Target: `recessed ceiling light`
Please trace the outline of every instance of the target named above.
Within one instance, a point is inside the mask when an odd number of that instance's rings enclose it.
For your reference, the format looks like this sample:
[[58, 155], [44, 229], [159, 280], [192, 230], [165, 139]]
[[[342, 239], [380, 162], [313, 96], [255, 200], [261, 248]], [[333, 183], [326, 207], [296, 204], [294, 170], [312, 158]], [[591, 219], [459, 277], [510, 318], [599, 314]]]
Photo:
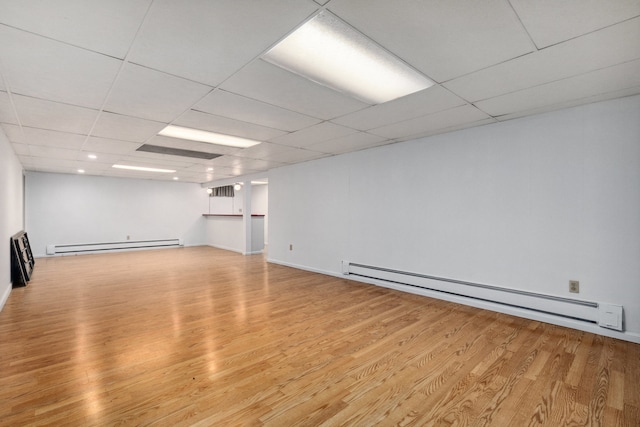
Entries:
[[83, 169], [78, 169], [77, 172], [81, 174], [85, 173], [85, 170]]
[[228, 135], [221, 134], [202, 130], [170, 125], [159, 132], [159, 135], [176, 138], [196, 141], [241, 148], [247, 148], [261, 143], [262, 142], [249, 139]]
[[173, 177], [173, 180], [179, 180], [179, 177]]
[[136, 166], [123, 165], [115, 164], [112, 166], [113, 168], [122, 169], [140, 171], [151, 172], [170, 173], [174, 173], [177, 171], [175, 170], [164, 169]]
[[267, 61], [311, 80], [360, 99], [368, 103], [375, 104], [383, 103], [431, 87], [434, 82], [332, 14], [323, 11], [304, 24], [268, 51], [263, 57]]
[[208, 166], [207, 171], [212, 171], [215, 169], [213, 167], [209, 167]]
[[87, 157], [90, 159], [97, 159], [97, 155], [93, 154], [89, 154]]

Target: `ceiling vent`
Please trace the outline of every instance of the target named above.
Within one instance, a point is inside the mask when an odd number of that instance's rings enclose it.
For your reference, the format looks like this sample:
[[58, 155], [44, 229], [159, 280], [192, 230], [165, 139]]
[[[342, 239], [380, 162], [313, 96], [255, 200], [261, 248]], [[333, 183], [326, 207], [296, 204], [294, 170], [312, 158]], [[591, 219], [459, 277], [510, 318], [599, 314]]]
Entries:
[[185, 157], [203, 159], [210, 160], [221, 156], [221, 154], [210, 153], [190, 150], [169, 147], [159, 146], [148, 144], [144, 144], [135, 151], [137, 151], [154, 153]]

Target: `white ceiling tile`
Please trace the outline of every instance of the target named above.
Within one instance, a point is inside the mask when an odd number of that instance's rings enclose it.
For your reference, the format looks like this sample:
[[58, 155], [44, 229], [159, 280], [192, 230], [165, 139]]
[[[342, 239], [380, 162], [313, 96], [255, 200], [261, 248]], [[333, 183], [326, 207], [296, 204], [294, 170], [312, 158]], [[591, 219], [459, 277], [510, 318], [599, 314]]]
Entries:
[[229, 0], [206, 1], [206, 0], [183, 2], [168, 0], [156, 0], [152, 6], [140, 34], [135, 43], [129, 58], [133, 62], [196, 81], [216, 86], [252, 59], [256, 57], [305, 19], [317, 8], [310, 2], [304, 2], [297, 0], [274, 0], [267, 2], [252, 2]]
[[119, 159], [119, 156], [108, 155], [104, 155], [102, 161], [96, 160], [91, 160], [87, 158], [85, 152], [80, 152], [77, 156], [77, 160], [78, 168], [84, 169], [86, 173], [94, 173], [100, 171], [102, 172], [111, 170], [113, 164], [116, 164]]
[[227, 178], [232, 176], [231, 174], [223, 173], [222, 170], [226, 168], [218, 168], [221, 170], [209, 171], [206, 170], [206, 165], [195, 165], [191, 167], [184, 170], [185, 171], [196, 174], [197, 180], [196, 182], [202, 183]]
[[0, 123], [18, 124], [16, 116], [12, 106], [10, 100], [9, 96], [7, 92], [0, 91]]
[[20, 156], [21, 155], [30, 156], [29, 146], [25, 144], [16, 143], [12, 143], [12, 145], [16, 154], [16, 155]]
[[320, 122], [320, 120], [312, 117], [301, 114], [259, 101], [239, 95], [221, 90], [216, 90], [207, 96], [192, 108], [200, 111], [237, 120], [291, 132], [307, 127]]
[[497, 121], [505, 121], [527, 116], [544, 113], [561, 109], [573, 107], [586, 104], [593, 103], [640, 94], [640, 86], [637, 86], [616, 91], [604, 93], [572, 100], [551, 105], [545, 105], [541, 107], [521, 111], [496, 117]]
[[81, 134], [88, 134], [98, 113], [96, 110], [65, 104], [48, 101], [14, 94], [13, 98], [15, 106], [23, 126]]
[[491, 0], [480, 2], [470, 2], [466, 0], [432, 1], [400, 0], [333, 0], [329, 5], [329, 9], [372, 39], [436, 81], [441, 82], [490, 66], [533, 51], [534, 46], [513, 10], [507, 1]]
[[234, 154], [239, 157], [244, 157], [258, 159], [271, 155], [280, 153], [291, 149], [291, 147], [277, 144], [273, 144], [268, 142], [264, 142], [258, 145], [244, 149]]
[[370, 130], [369, 132], [378, 135], [388, 138], [399, 138], [436, 131], [440, 129], [445, 129], [453, 126], [480, 121], [488, 118], [488, 115], [470, 105], [464, 105], [447, 110], [397, 123]]
[[173, 182], [173, 177], [176, 176], [176, 173], [155, 173], [151, 172], [137, 171], [117, 169], [113, 169], [108, 172], [108, 175], [121, 178], [138, 179], [145, 179], [165, 181], [169, 181]]
[[226, 156], [222, 158], [216, 159], [212, 162], [214, 165], [214, 171], [221, 171], [223, 167], [225, 171], [234, 175], [236, 175], [235, 171], [239, 169], [255, 171], [263, 171], [273, 167], [278, 167], [284, 165], [284, 163], [273, 161], [245, 158], [233, 156]]
[[[210, 181], [214, 179], [219, 179], [227, 177], [233, 176], [233, 168], [221, 165], [215, 165], [217, 164], [197, 164], [185, 169], [187, 171], [194, 171], [204, 173], [210, 177], [205, 181]], [[213, 172], [207, 169], [213, 166]]]
[[[76, 160], [83, 163], [83, 165], [87, 166], [91, 166], [95, 169], [106, 169], [110, 168], [122, 158], [122, 154], [115, 154], [97, 153], [94, 151], [78, 151], [76, 155]], [[97, 157], [95, 159], [91, 159], [87, 156], [94, 155]]]
[[51, 159], [76, 160], [77, 154], [77, 150], [73, 150], [49, 146], [42, 146], [30, 145], [29, 148], [32, 157], [39, 157]]
[[435, 135], [457, 131], [474, 127], [478, 127], [489, 124], [495, 123], [498, 121], [493, 118], [488, 118], [477, 121], [466, 122], [452, 125], [447, 127], [435, 127], [431, 129], [416, 134], [403, 137], [397, 138], [394, 142], [408, 141]]
[[471, 102], [489, 98], [591, 71], [639, 58], [640, 54], [640, 17], [615, 26], [603, 29], [586, 35], [512, 60], [447, 82], [444, 86]]
[[359, 133], [352, 134], [327, 141], [322, 142], [308, 146], [307, 148], [314, 151], [322, 152], [332, 154], [341, 154], [373, 147], [388, 143], [388, 139], [375, 135], [370, 134], [363, 132], [357, 132]]
[[474, 103], [477, 107], [493, 116], [499, 116], [570, 101], [595, 95], [618, 91], [640, 85], [640, 59], [630, 62], [557, 81], [492, 98]]
[[[0, 59], [3, 73], [0, 83], [0, 124], [26, 169], [75, 174], [80, 166], [89, 174], [169, 180], [175, 175], [119, 171], [110, 167], [115, 163], [138, 164], [176, 169], [181, 182], [208, 182], [290, 164], [606, 99], [640, 94], [640, 7], [636, 1], [612, 0], [605, 6], [597, 0], [540, 1], [534, 6], [521, 0], [470, 2], [463, 0], [423, 2], [416, 0], [275, 0], [270, 2], [141, 0], [63, 0], [55, 3], [44, 0], [0, 1]], [[321, 4], [393, 53], [442, 83], [438, 86], [374, 107], [260, 60], [260, 55], [322, 8]], [[166, 123], [173, 123], [267, 141], [245, 150], [157, 136]], [[222, 154], [213, 161], [135, 151], [143, 143]], [[532, 40], [552, 46], [537, 50]], [[480, 107], [499, 116], [491, 118]], [[89, 152], [98, 156], [94, 161], [87, 158]]]
[[275, 138], [271, 139], [270, 142], [289, 146], [302, 148], [320, 142], [325, 141], [347, 135], [356, 133], [356, 130], [329, 122], [324, 122], [319, 124], [291, 133]]
[[143, 142], [157, 134], [161, 130], [166, 127], [165, 123], [136, 118], [128, 116], [105, 112], [102, 112], [92, 132], [92, 136], [135, 142]]
[[27, 127], [23, 127], [24, 142], [30, 145], [47, 146], [62, 148], [79, 150], [83, 145], [87, 135], [76, 134], [51, 130], [40, 129]]
[[209, 153], [222, 154], [220, 155], [233, 154], [242, 150], [241, 148], [224, 146], [220, 145], [174, 138], [160, 136], [156, 136], [147, 141], [147, 144], [155, 145], [165, 147], [170, 147], [202, 152]]
[[157, 164], [160, 167], [168, 167], [172, 169], [181, 170], [185, 169], [201, 162], [199, 159], [155, 153], [141, 152], [136, 152], [129, 156], [123, 156], [121, 161], [140, 161]]
[[256, 159], [252, 159], [244, 158], [242, 161], [241, 165], [246, 168], [258, 171], [263, 171], [267, 170], [271, 168], [279, 167], [285, 165], [284, 163], [273, 161]]
[[299, 148], [292, 148], [290, 149], [273, 155], [265, 156], [266, 161], [267, 160], [284, 163], [294, 163], [301, 162], [318, 159], [329, 156], [329, 154], [317, 152]]
[[248, 65], [222, 84], [221, 88], [247, 97], [255, 99], [287, 109], [293, 110], [306, 115], [326, 120], [365, 108], [369, 105], [304, 78], [261, 60], [257, 60]]
[[28, 168], [30, 168], [33, 166], [34, 162], [34, 158], [29, 155], [19, 155], [18, 153], [18, 158], [23, 167], [27, 168], [27, 170], [32, 170]]
[[[195, 164], [184, 170], [187, 171], [194, 173], [204, 173], [212, 175], [216, 172], [216, 169], [214, 165], [206, 164]], [[208, 170], [211, 168], [213, 170]]]
[[104, 110], [132, 116], [169, 123], [176, 118], [195, 103], [206, 95], [212, 88], [208, 86], [136, 65], [127, 64], [118, 78], [104, 107]]
[[74, 160], [69, 159], [49, 157], [50, 156], [42, 157], [34, 157], [36, 156], [30, 158], [30, 165], [38, 169], [47, 169], [52, 170], [56, 172], [67, 173], [75, 173], [78, 168], [78, 162]]
[[[236, 156], [230, 155], [220, 157], [212, 160], [211, 163], [217, 171], [221, 167], [227, 167], [229, 168], [240, 165], [240, 163], [245, 159]], [[231, 173], [231, 171], [228, 172]]]
[[286, 132], [279, 130], [245, 122], [192, 110], [190, 110], [179, 117], [173, 124], [198, 129], [247, 138], [259, 141], [263, 141], [269, 139], [285, 134]]
[[392, 101], [382, 104], [370, 107], [332, 120], [333, 122], [361, 130], [366, 130], [425, 115], [465, 104], [466, 102], [446, 89], [438, 85], [435, 85], [430, 88]]
[[1, 126], [5, 133], [9, 141], [16, 143], [26, 143], [25, 141], [24, 134], [20, 126], [12, 124], [8, 124], [4, 123]]
[[242, 165], [241, 160], [244, 160], [233, 156], [224, 156], [211, 161], [214, 166], [215, 171], [231, 176], [239, 176], [244, 174], [248, 174], [258, 172], [257, 170], [250, 169]]
[[553, 0], [537, 0], [533, 2], [528, 0], [509, 0], [522, 22], [538, 47], [541, 48], [573, 38], [640, 15], [640, 3], [636, 0], [565, 0], [561, 1]]
[[3, 73], [5, 81], [12, 93], [24, 95], [91, 108], [99, 108], [104, 101], [123, 61], [110, 57], [5, 26], [0, 26], [0, 57], [3, 61]]
[[11, 0], [0, 0], [0, 22], [15, 27], [71, 44], [119, 58], [123, 58], [128, 50], [147, 10], [151, 0], [96, 0], [92, 1], [76, 0], [57, 1], [53, 2], [46, 0], [22, 0], [18, 2]]
[[154, 153], [142, 152], [136, 152], [129, 155], [123, 155], [120, 160], [124, 164], [129, 165], [151, 167], [167, 168], [172, 169], [178, 169], [187, 168], [195, 164], [191, 160], [186, 158], [185, 158]]
[[89, 152], [97, 153], [118, 154], [128, 154], [134, 152], [142, 143], [138, 143], [97, 137], [89, 137], [82, 148]]

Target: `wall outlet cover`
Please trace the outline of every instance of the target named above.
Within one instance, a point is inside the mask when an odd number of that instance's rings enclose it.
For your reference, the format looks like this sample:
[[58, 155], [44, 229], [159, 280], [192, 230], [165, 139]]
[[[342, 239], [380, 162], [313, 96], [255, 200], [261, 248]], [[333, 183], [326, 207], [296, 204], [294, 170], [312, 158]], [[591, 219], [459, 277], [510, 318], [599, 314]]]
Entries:
[[579, 281], [574, 280], [570, 280], [569, 283], [569, 292], [574, 293], [578, 293], [580, 292], [579, 285]]

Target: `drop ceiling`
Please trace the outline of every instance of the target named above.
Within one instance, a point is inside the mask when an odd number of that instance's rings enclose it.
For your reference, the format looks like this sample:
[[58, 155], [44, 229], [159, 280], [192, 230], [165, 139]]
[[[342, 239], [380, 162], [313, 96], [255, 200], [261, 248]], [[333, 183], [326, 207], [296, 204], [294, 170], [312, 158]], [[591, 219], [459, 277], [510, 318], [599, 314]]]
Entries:
[[[427, 1], [405, 0], [296, 0], [236, 1], [102, 0], [90, 1], [0, 0], [0, 125], [26, 170], [67, 173], [83, 169], [86, 174], [186, 181], [201, 183], [264, 171], [281, 166], [505, 120], [576, 105], [640, 93], [640, 0], [545, 0]], [[265, 52], [321, 10], [326, 9], [437, 83], [431, 88], [374, 106], [291, 73], [260, 59]], [[168, 123], [263, 141], [258, 146], [240, 149], [156, 136]], [[112, 169], [114, 163], [175, 169], [175, 174], [158, 174]], [[171, 148], [221, 155], [211, 160], [173, 155]], [[145, 144], [168, 148], [154, 152], [137, 150]]]

